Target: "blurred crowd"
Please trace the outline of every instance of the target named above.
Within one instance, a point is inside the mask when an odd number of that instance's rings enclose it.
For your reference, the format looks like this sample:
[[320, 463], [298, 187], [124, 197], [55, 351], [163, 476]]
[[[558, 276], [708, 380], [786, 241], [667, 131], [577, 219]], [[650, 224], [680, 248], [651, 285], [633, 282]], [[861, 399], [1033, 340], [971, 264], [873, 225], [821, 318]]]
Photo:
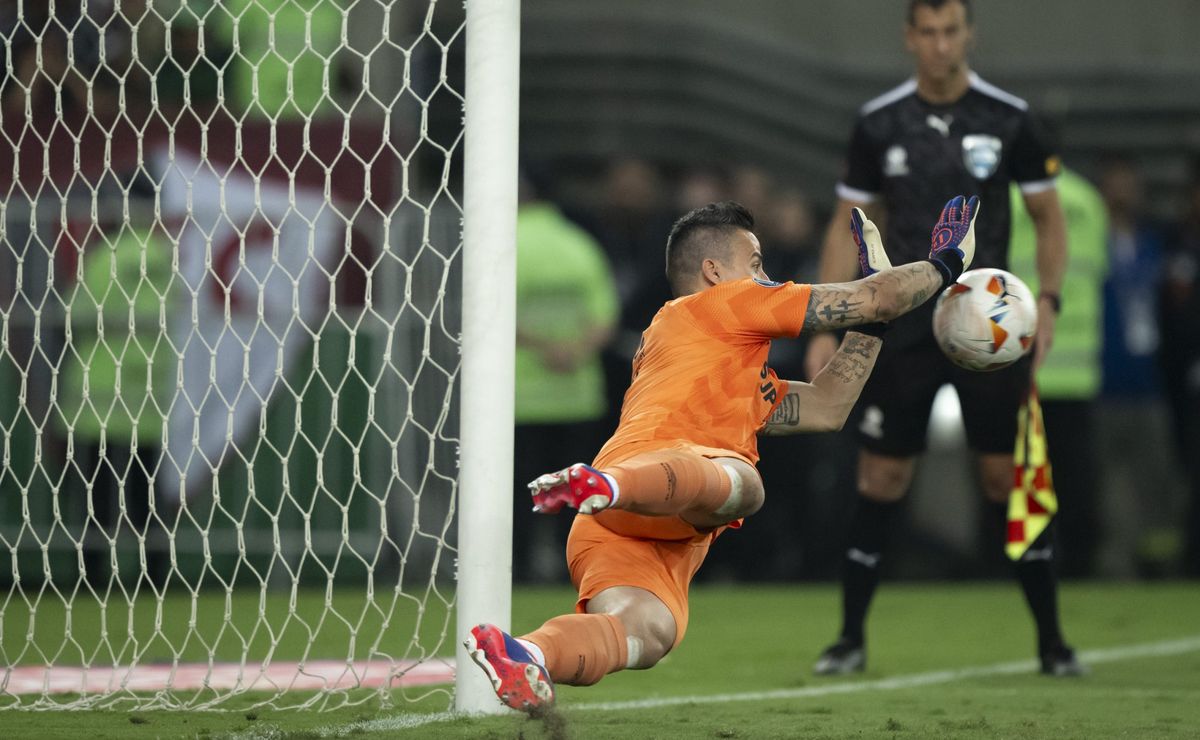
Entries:
[[0, 50], [11, 58], [11, 72], [5, 76], [0, 102], [5, 124], [26, 123], [41, 131], [59, 121], [73, 130], [89, 119], [106, 128], [122, 121], [138, 128], [151, 118], [173, 123], [183, 112], [203, 120], [218, 108], [238, 118], [244, 115], [286, 119], [328, 112], [356, 89], [352, 54], [342, 51], [343, 9], [331, 0], [300, 4], [285, 0], [59, 0], [54, 3], [0, 3]]

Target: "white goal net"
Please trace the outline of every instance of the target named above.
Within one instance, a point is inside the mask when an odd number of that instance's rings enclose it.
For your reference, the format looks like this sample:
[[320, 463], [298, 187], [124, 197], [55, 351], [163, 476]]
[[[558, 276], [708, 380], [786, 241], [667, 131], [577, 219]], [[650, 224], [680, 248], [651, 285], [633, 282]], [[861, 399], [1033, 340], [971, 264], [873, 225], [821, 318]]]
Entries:
[[463, 3], [419, 0], [14, 0], [0, 10], [0, 350], [0, 707], [319, 707], [411, 700], [445, 710], [453, 696], [458, 406], [462, 320], [462, 178], [465, 18]]

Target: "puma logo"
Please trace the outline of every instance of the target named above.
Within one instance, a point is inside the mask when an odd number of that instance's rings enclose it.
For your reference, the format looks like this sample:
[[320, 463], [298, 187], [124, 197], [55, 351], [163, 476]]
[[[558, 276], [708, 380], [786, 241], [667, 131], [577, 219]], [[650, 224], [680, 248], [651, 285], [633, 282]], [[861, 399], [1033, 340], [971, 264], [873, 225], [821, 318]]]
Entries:
[[950, 133], [950, 124], [953, 120], [953, 116], [946, 116], [945, 118], [931, 114], [928, 114], [926, 121], [927, 125], [940, 133], [944, 137], [949, 137]]

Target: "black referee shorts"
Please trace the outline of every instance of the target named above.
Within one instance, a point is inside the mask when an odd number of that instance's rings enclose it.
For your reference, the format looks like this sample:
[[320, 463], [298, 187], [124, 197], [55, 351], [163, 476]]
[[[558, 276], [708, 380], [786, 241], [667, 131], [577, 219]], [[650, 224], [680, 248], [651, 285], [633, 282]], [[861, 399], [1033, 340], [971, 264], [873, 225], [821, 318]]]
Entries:
[[1031, 371], [1031, 354], [1009, 367], [993, 372], [973, 372], [957, 367], [948, 361], [931, 338], [916, 345], [889, 350], [886, 339], [875, 367], [861, 395], [856, 415], [857, 433], [862, 447], [878, 454], [897, 457], [914, 457], [926, 449], [928, 423], [935, 394], [943, 384], [953, 384], [960, 399], [968, 444], [975, 452], [1012, 454], [1014, 447], [1019, 408], [1030, 385]]

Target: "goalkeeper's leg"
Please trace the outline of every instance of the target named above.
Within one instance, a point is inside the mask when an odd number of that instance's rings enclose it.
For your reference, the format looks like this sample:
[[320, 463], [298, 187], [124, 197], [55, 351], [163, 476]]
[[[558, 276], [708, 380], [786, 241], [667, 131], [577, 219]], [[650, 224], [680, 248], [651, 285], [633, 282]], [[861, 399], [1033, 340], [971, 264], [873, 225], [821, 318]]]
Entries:
[[649, 591], [635, 587], [612, 587], [589, 600], [587, 613], [554, 617], [529, 634], [514, 638], [493, 625], [481, 624], [471, 630], [465, 645], [474, 660], [487, 674], [500, 700], [512, 709], [535, 713], [554, 704], [554, 684], [582, 686], [595, 684], [607, 674], [625, 669], [651, 668], [672, 648], [676, 634], [675, 620], [669, 609]]
[[473, 628], [466, 644], [473, 658], [487, 672], [500, 699], [510, 707], [532, 712], [553, 702], [553, 684], [591, 685], [613, 671], [650, 668], [682, 640], [687, 628], [689, 611], [687, 597], [690, 581], [704, 559], [719, 530], [680, 540], [661, 540], [617, 534], [592, 517], [575, 517], [566, 552], [572, 579], [579, 591], [575, 614], [555, 617], [528, 634], [516, 639], [487, 624]]
[[594, 683], [608, 673], [624, 669], [643, 669], [652, 667], [684, 638], [689, 620], [688, 595], [690, 582], [717, 536], [716, 531], [680, 540], [661, 540], [617, 534], [590, 516], [575, 517], [566, 552], [572, 579], [578, 589], [577, 614], [556, 617], [525, 637], [535, 652], [539, 651], [553, 680], [578, 686]]
[[606, 589], [588, 601], [587, 613], [565, 615], [553, 618], [520, 639], [533, 645], [544, 658], [542, 662], [555, 682], [570, 685], [592, 685], [609, 673], [625, 669], [644, 669], [652, 667], [667, 654], [675, 642], [676, 626], [672, 613], [655, 595], [644, 589], [631, 586], [619, 586]]
[[700, 529], [716, 527], [752, 514], [762, 506], [764, 495], [761, 479], [753, 466], [736, 457], [709, 457], [686, 447], [645, 452], [600, 469], [580, 464], [538, 478], [530, 484], [535, 511], [552, 514], [567, 506], [588, 513], [610, 508], [648, 516], [678, 516]]

